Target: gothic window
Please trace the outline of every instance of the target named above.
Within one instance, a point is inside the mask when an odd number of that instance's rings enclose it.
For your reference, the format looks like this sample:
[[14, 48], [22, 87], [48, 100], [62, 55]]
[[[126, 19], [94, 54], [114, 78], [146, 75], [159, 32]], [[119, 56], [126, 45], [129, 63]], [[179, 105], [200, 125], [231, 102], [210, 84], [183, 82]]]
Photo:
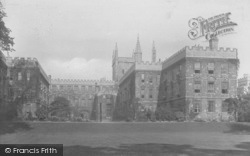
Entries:
[[85, 91], [85, 86], [83, 84], [81, 87], [82, 92], [83, 91]]
[[214, 63], [208, 63], [208, 74], [214, 74]]
[[22, 80], [22, 73], [20, 72], [18, 72], [18, 79], [19, 81]]
[[222, 90], [223, 95], [224, 94], [228, 94], [229, 83], [227, 82], [222, 82], [221, 86]]
[[193, 112], [197, 113], [201, 112], [201, 100], [194, 100], [193, 105]]
[[60, 85], [60, 90], [63, 90], [64, 88], [64, 86], [62, 85]]
[[194, 83], [194, 92], [196, 93], [200, 93], [201, 91], [201, 80], [195, 80]]
[[221, 74], [228, 74], [228, 64], [226, 63], [222, 63], [221, 66]]
[[208, 101], [208, 112], [215, 112], [215, 101]]
[[198, 74], [202, 71], [199, 70], [201, 70], [201, 66], [200, 62], [196, 62], [194, 65], [194, 71], [197, 75]]

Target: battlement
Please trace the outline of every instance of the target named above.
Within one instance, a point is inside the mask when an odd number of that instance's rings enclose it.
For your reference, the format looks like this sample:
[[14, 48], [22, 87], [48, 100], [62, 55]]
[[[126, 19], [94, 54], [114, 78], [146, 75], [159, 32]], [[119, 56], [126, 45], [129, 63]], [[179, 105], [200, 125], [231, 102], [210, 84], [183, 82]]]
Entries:
[[163, 62], [163, 69], [167, 68], [168, 67], [174, 63], [182, 59], [182, 58], [189, 57], [209, 58], [214, 58], [231, 59], [236, 59], [238, 58], [237, 53], [237, 49], [233, 48], [234, 49], [228, 48], [222, 48], [222, 47], [216, 50], [211, 50], [209, 47], [193, 46], [192, 47], [186, 46], [168, 58]]
[[146, 61], [142, 61], [140, 62], [136, 62], [137, 65], [162, 65], [162, 62], [161, 61], [155, 62]]
[[215, 50], [211, 50], [209, 47], [195, 46], [189, 47], [191, 46], [187, 46], [183, 48], [187, 48], [189, 50], [198, 50], [202, 52], [212, 52], [210, 51], [215, 52], [237, 52], [237, 49], [236, 48], [232, 48], [226, 47], [227, 48], [221, 47]]
[[51, 84], [73, 84], [80, 85], [78, 84], [85, 85], [114, 85], [115, 83], [114, 81], [110, 80], [103, 80], [105, 79], [97, 80], [91, 80], [75, 79], [62, 79], [56, 78], [58, 79], [53, 79], [51, 80]]

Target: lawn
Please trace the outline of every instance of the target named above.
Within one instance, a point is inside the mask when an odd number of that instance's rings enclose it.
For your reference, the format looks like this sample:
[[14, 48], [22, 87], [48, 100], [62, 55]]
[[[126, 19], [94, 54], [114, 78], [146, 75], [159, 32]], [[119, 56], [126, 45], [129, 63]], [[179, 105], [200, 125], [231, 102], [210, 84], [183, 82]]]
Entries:
[[0, 123], [0, 144], [8, 143], [11, 144], [15, 143], [26, 144], [64, 144], [64, 156], [101, 155], [179, 155], [183, 156], [196, 155], [241, 155], [250, 156], [250, 124], [226, 123], [196, 123], [192, 122], [176, 123], [153, 123], [149, 122], [145, 123], [65, 123], [31, 122], [24, 123], [22, 122], [18, 122], [14, 123]]

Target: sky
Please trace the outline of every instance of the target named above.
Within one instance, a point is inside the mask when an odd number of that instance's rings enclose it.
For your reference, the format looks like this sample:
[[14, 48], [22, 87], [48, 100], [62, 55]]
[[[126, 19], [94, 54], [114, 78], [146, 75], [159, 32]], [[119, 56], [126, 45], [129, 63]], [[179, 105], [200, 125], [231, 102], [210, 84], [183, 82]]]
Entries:
[[208, 46], [208, 42], [203, 38], [193, 40], [189, 39], [187, 35], [190, 28], [187, 23], [191, 18], [195, 18], [200, 16], [206, 19], [224, 13], [231, 12], [230, 20], [238, 24], [235, 33], [219, 37], [219, 47], [225, 47], [237, 48], [240, 61], [239, 78], [245, 73], [250, 73], [249, 68], [250, 64], [248, 58], [250, 58], [249, 47], [249, 43], [250, 33], [249, 29], [250, 21], [250, 0], [136, 0], [21, 0], [1, 0], [5, 8], [7, 16], [4, 20], [7, 27], [11, 29], [11, 35], [14, 39], [15, 44], [14, 47], [15, 51], [9, 54], [13, 57], [34, 57], [38, 59], [46, 73], [54, 78], [69, 79], [99, 79], [104, 77], [111, 80], [112, 76], [112, 55], [116, 42], [118, 46], [119, 56], [130, 57], [136, 44], [137, 36], [139, 33], [140, 42], [143, 55], [143, 60], [147, 61], [151, 60], [152, 43], [155, 42], [157, 53], [157, 58], [163, 61], [185, 46], [192, 46], [197, 45], [204, 46]]

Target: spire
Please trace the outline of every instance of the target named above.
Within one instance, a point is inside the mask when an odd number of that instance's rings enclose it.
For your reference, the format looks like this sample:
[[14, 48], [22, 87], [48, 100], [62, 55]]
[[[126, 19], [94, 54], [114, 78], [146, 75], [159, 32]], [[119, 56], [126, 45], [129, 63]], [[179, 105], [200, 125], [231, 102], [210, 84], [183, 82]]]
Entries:
[[156, 62], [156, 50], [154, 41], [153, 40], [152, 53], [152, 62]]
[[138, 33], [137, 39], [136, 48], [135, 49], [135, 53], [141, 53], [141, 48], [139, 39], [139, 35]]
[[135, 61], [137, 62], [141, 62], [142, 60], [142, 53], [139, 39], [139, 35], [138, 33], [136, 46], [134, 52]]

